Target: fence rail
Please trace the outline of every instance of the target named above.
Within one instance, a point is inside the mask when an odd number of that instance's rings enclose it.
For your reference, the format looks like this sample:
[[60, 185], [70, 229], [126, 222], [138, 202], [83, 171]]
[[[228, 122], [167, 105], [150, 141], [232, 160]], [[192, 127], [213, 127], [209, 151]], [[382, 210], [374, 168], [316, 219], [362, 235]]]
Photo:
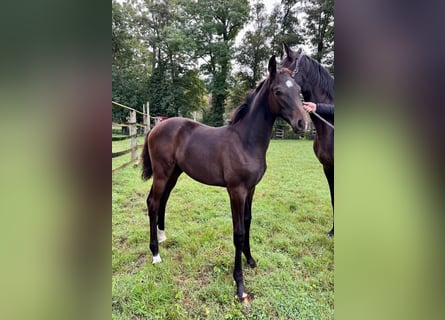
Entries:
[[[113, 174], [126, 167], [138, 161], [138, 149], [142, 147], [142, 145], [137, 146], [137, 137], [144, 135], [149, 132], [150, 128], [149, 104], [143, 105], [143, 112], [134, 109], [125, 105], [112, 101], [112, 105], [129, 110], [129, 116], [126, 123], [120, 123], [112, 122], [112, 128], [121, 127], [129, 127], [129, 132], [128, 136], [120, 137], [112, 137], [112, 141], [130, 140], [130, 148], [126, 150], [117, 152], [112, 152], [112, 159], [131, 153], [131, 160], [112, 170]], [[136, 113], [142, 114], [143, 118], [143, 124], [138, 124], [136, 118]], [[138, 126], [144, 128], [144, 134], [137, 134], [137, 130]]]
[[129, 139], [139, 137], [137, 136], [141, 136], [140, 134], [136, 134], [136, 135], [129, 136], [117, 137], [112, 137], [112, 141], [120, 141]]
[[115, 158], [129, 153], [133, 151], [135, 151], [143, 146], [141, 145], [137, 146], [132, 148], [130, 148], [126, 150], [112, 153], [112, 158]]

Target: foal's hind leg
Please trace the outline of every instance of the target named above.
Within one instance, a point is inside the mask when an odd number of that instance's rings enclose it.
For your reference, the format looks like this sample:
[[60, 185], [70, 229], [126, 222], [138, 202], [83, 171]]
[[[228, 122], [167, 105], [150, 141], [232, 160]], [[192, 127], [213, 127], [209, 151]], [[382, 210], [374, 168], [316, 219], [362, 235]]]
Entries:
[[173, 165], [171, 168], [167, 167], [168, 168], [162, 167], [163, 170], [158, 170], [158, 172], [155, 172], [153, 176], [153, 183], [149, 195], [147, 199], [147, 203], [150, 225], [150, 249], [153, 255], [153, 264], [158, 263], [162, 261], [159, 254], [159, 246], [157, 234], [157, 220], [163, 197], [170, 179], [174, 171]]
[[332, 167], [324, 167], [324, 172], [328, 182], [330, 191], [331, 201], [332, 207], [333, 221], [332, 228], [328, 234], [328, 236], [333, 237], [334, 235], [334, 168]]
[[252, 215], [251, 211], [252, 201], [255, 189], [255, 186], [249, 193], [246, 199], [244, 217], [245, 238], [244, 241], [243, 252], [246, 258], [248, 265], [253, 268], [257, 265], [251, 254], [250, 247], [250, 228]]
[[167, 202], [169, 197], [172, 190], [176, 184], [178, 179], [182, 172], [182, 171], [177, 165], [167, 183], [163, 194], [161, 198], [157, 218], [157, 230], [158, 242], [160, 243], [166, 240], [165, 229], [165, 211]]
[[152, 264], [158, 263], [162, 261], [159, 254], [159, 250], [157, 234], [157, 217], [159, 209], [160, 201], [163, 191], [165, 187], [166, 181], [162, 180], [154, 179], [149, 195], [147, 199], [147, 203], [150, 226], [150, 249], [152, 253], [153, 257]]

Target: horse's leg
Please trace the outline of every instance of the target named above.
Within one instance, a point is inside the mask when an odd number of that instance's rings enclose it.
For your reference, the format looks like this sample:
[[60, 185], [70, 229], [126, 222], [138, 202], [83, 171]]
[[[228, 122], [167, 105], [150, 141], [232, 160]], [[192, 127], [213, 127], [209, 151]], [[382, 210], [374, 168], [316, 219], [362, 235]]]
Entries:
[[157, 221], [157, 232], [158, 242], [160, 243], [166, 240], [165, 229], [165, 211], [167, 202], [171, 192], [175, 185], [178, 179], [182, 172], [180, 168], [176, 166], [166, 185], [164, 192], [161, 198], [158, 212]]
[[252, 215], [251, 211], [252, 201], [255, 189], [255, 187], [253, 187], [248, 194], [245, 205], [244, 218], [245, 237], [244, 240], [243, 252], [246, 258], [248, 265], [253, 268], [257, 265], [251, 254], [250, 247], [250, 228]]
[[247, 299], [247, 295], [245, 291], [243, 280], [242, 267], [242, 261], [241, 257], [244, 244], [245, 235], [244, 218], [244, 212], [246, 199], [249, 191], [241, 187], [236, 188], [228, 188], [230, 199], [232, 213], [233, 231], [233, 236], [235, 248], [235, 259], [233, 275], [235, 281], [237, 286], [237, 294], [239, 299], [242, 300]]
[[161, 201], [163, 195], [171, 173], [171, 172], [167, 175], [161, 173], [153, 175], [153, 183], [149, 195], [147, 199], [147, 203], [150, 225], [150, 249], [153, 255], [153, 264], [158, 263], [162, 261], [159, 254], [159, 245], [157, 235], [157, 219]]
[[334, 168], [332, 167], [324, 167], [324, 172], [328, 182], [330, 191], [331, 201], [332, 206], [333, 222], [332, 228], [328, 234], [330, 237], [334, 236]]
[[150, 190], [150, 192], [147, 198], [147, 204], [148, 212], [150, 227], [150, 249], [152, 253], [153, 257], [152, 263], [154, 264], [162, 261], [159, 254], [159, 250], [158, 243], [156, 227], [157, 221], [157, 216], [159, 205], [159, 197], [160, 199], [158, 187], [155, 187], [159, 184], [155, 178], [153, 184]]

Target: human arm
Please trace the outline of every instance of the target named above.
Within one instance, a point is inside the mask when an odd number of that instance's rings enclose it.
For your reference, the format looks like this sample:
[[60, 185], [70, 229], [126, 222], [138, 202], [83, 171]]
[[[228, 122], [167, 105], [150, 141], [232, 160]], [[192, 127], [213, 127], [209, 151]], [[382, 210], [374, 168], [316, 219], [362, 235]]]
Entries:
[[334, 117], [334, 106], [335, 105], [331, 104], [318, 103], [316, 106], [316, 111], [319, 115], [329, 117]]

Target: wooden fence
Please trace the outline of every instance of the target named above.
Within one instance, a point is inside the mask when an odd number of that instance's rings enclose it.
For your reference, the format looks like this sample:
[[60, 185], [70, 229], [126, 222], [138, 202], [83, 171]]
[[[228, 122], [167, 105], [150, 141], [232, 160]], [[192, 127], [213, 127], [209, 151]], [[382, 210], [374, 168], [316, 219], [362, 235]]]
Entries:
[[[123, 151], [116, 152], [112, 152], [112, 158], [115, 158], [131, 153], [131, 160], [112, 170], [113, 174], [133, 163], [139, 164], [137, 162], [139, 159], [138, 154], [138, 150], [144, 145], [137, 145], [137, 136], [143, 136], [148, 133], [150, 129], [150, 125], [149, 104], [143, 105], [143, 112], [134, 109], [116, 102], [112, 101], [112, 105], [129, 110], [129, 115], [127, 118], [128, 123], [118, 123], [112, 122], [112, 129], [115, 128], [129, 127], [128, 135], [121, 137], [112, 137], [112, 141], [130, 140], [130, 148]], [[136, 116], [137, 113], [141, 114], [143, 118], [143, 124], [137, 123]], [[138, 133], [138, 128], [143, 128], [143, 133]]]

